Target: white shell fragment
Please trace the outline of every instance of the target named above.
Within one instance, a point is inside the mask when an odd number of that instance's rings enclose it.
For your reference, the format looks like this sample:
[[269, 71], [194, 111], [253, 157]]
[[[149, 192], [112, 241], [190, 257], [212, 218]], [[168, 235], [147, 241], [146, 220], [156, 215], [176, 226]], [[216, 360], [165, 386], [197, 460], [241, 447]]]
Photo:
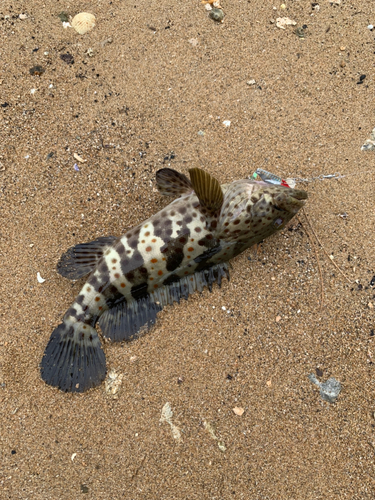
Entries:
[[276, 26], [281, 29], [285, 29], [286, 26], [293, 25], [293, 26], [297, 24], [297, 23], [289, 18], [285, 17], [281, 18], [277, 18], [276, 21]]
[[370, 138], [365, 141], [361, 148], [362, 151], [374, 150], [375, 148], [375, 128], [371, 131]]
[[77, 14], [73, 19], [71, 24], [74, 29], [80, 34], [82, 35], [90, 31], [95, 27], [96, 21], [95, 16], [92, 14], [84, 12]]
[[46, 280], [41, 277], [40, 272], [37, 272], [37, 281], [40, 283], [44, 283]]
[[182, 441], [180, 429], [174, 425], [171, 420], [173, 415], [169, 401], [163, 406], [161, 414], [160, 422], [165, 422], [169, 424], [170, 425], [173, 437], [176, 441], [180, 442]]
[[308, 377], [311, 382], [316, 385], [320, 388], [320, 395], [322, 399], [331, 403], [335, 403], [337, 398], [341, 391], [341, 385], [339, 381], [332, 377], [325, 382], [321, 384], [317, 379], [314, 374], [310, 374]]
[[115, 369], [112, 369], [108, 374], [108, 375], [105, 381], [105, 392], [114, 399], [118, 399], [118, 394], [119, 394], [122, 383], [123, 378], [123, 374], [118, 374]]
[[231, 123], [231, 121], [229, 120], [225, 120], [224, 119], [223, 124], [225, 127], [230, 127]]
[[87, 161], [88, 160], [84, 159], [76, 153], [73, 154], [73, 155], [76, 160], [82, 163], [87, 162]]

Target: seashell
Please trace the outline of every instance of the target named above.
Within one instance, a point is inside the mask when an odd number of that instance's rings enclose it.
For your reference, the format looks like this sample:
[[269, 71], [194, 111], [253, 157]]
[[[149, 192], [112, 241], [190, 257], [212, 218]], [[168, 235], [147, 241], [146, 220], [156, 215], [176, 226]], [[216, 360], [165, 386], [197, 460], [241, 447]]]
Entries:
[[224, 13], [222, 9], [217, 8], [213, 8], [209, 13], [209, 17], [215, 21], [218, 22], [223, 22], [224, 17]]
[[92, 30], [94, 27], [96, 23], [95, 16], [92, 14], [84, 12], [77, 14], [73, 19], [71, 24], [74, 29], [80, 34], [82, 35]]

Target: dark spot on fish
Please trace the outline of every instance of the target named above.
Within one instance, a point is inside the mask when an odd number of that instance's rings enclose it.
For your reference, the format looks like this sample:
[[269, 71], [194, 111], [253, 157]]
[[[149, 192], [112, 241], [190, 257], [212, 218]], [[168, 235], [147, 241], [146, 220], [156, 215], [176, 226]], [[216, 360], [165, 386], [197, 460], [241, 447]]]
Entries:
[[240, 219], [236, 219], [233, 223], [234, 225], [238, 225], [240, 223]]
[[186, 213], [187, 209], [185, 206], [184, 207], [180, 207], [178, 210], [179, 213], [183, 215], [184, 214]]
[[131, 248], [136, 249], [138, 245], [138, 238], [133, 238], [128, 241], [128, 244]]
[[65, 315], [67, 317], [71, 316], [76, 317], [77, 313], [77, 310], [74, 308], [72, 307], [68, 309]]
[[133, 271], [129, 271], [131, 272], [128, 272], [125, 276], [127, 280], [131, 282], [133, 281], [135, 276]]
[[179, 276], [175, 274], [172, 274], [167, 278], [163, 281], [164, 286], [165, 285], [169, 285], [173, 283], [179, 282], [180, 281], [180, 277]]
[[195, 212], [193, 212], [192, 215], [195, 219], [197, 217], [197, 213]]
[[173, 230], [171, 229], [167, 229], [166, 231], [166, 235], [169, 236], [171, 236], [173, 232]]
[[187, 242], [187, 238], [185, 237], [181, 237], [180, 239], [179, 237], [179, 242], [183, 244], [185, 244]]
[[139, 253], [137, 253], [132, 257], [137, 261], [143, 261], [143, 259], [142, 255], [138, 252]]
[[96, 290], [99, 285], [99, 281], [96, 276], [92, 275], [88, 280], [88, 283], [94, 287]]
[[155, 236], [160, 237], [162, 234], [162, 229], [156, 229], [154, 232]]
[[162, 211], [161, 213], [161, 217], [163, 217], [163, 218], [167, 217], [168, 213], [166, 211]]
[[148, 282], [144, 282], [137, 285], [134, 285], [131, 289], [131, 294], [133, 298], [137, 300], [146, 298], [150, 295], [149, 294], [147, 290], [148, 286]]
[[200, 232], [203, 230], [199, 227], [196, 227], [195, 230], [195, 232], [199, 233]]
[[82, 294], [78, 295], [78, 296], [75, 301], [76, 303], [82, 305], [83, 302], [85, 298], [86, 297]]
[[179, 226], [182, 226], [183, 222], [182, 221], [178, 221], [175, 223]]
[[175, 211], [171, 211], [170, 214], [170, 216], [173, 216], [171, 217], [175, 216], [176, 211], [175, 213]]
[[160, 219], [155, 219], [153, 222], [154, 227], [160, 224], [161, 220], [160, 222]]

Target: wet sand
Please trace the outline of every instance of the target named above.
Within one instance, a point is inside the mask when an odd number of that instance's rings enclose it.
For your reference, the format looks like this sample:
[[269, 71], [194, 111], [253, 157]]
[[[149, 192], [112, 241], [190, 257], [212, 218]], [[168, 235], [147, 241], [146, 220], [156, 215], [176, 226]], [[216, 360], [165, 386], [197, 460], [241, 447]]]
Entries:
[[[374, 216], [374, 151], [360, 151], [374, 126], [374, 72], [375, 32], [366, 27], [375, 21], [375, 8], [370, 1], [341, 2], [340, 6], [321, 0], [317, 11], [307, 2], [287, 2], [284, 10], [271, 1], [223, 1], [224, 24], [215, 24], [199, 2], [99, 1], [91, 2], [3, 1], [0, 7], [0, 144], [0, 247], [1, 263], [0, 404], [1, 496], [8, 499], [289, 499], [373, 499], [375, 494], [374, 345], [374, 290], [370, 284], [375, 273]], [[310, 193], [306, 212], [330, 259], [318, 247], [303, 214], [280, 233], [265, 241], [257, 253], [252, 248], [232, 261], [231, 280], [163, 310], [151, 332], [135, 341], [119, 345], [103, 342], [108, 366], [124, 376], [117, 400], [106, 393], [104, 384], [84, 394], [64, 394], [42, 382], [38, 367], [50, 334], [78, 292], [83, 282], [72, 283], [58, 275], [55, 266], [61, 254], [73, 245], [107, 235], [120, 235], [169, 203], [155, 191], [155, 172], [165, 165], [187, 174], [189, 167], [203, 167], [223, 183], [250, 176], [259, 166], [283, 177], [310, 179], [296, 184]], [[82, 37], [71, 28], [64, 29], [58, 15], [62, 10], [73, 16], [82, 10], [96, 14], [96, 28]], [[343, 386], [335, 405], [324, 401], [307, 377], [312, 372], [323, 382], [334, 376]], [[298, 23], [281, 30], [272, 21], [286, 16]], [[159, 420], [167, 402], [172, 410], [171, 424]], [[45, 70], [40, 76], [29, 73], [36, 64]], [[299, 38], [294, 30], [305, 25], [305, 38]], [[317, 254], [323, 278], [323, 301], [321, 305], [321, 282]], [[348, 281], [333, 267], [331, 260], [346, 274]], [[339, 178], [316, 178], [337, 173]], [[46, 281], [37, 282], [37, 271]]]

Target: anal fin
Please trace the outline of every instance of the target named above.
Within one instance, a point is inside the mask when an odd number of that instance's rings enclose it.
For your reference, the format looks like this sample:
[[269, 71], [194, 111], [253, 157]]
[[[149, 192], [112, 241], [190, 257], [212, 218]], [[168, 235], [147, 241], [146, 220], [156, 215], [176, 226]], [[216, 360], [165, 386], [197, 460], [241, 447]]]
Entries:
[[107, 237], [101, 237], [94, 241], [77, 245], [68, 249], [61, 257], [57, 265], [57, 270], [60, 275], [72, 280], [77, 280], [93, 271], [106, 249], [110, 247], [116, 241], [117, 237], [113, 236], [109, 236]]
[[132, 340], [137, 337], [140, 332], [146, 332], [155, 324], [157, 317], [157, 313], [162, 310], [165, 305], [175, 302], [180, 302], [181, 299], [187, 299], [189, 295], [197, 291], [202, 291], [206, 285], [212, 292], [212, 286], [216, 281], [221, 287], [222, 277], [229, 279], [228, 263], [221, 263], [188, 276], [185, 276], [180, 279], [176, 276], [176, 280], [157, 289], [148, 297], [137, 300], [133, 300], [119, 304], [109, 310], [105, 311], [99, 319], [99, 324], [103, 332], [104, 336], [114, 341]]

